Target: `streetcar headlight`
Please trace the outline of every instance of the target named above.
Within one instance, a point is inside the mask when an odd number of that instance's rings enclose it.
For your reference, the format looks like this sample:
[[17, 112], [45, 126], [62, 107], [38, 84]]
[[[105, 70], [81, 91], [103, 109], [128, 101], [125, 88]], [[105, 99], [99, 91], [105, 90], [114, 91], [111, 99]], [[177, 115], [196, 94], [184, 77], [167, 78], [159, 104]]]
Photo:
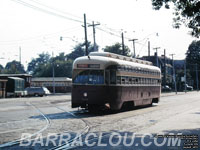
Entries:
[[84, 92], [83, 95], [85, 97], [87, 97], [87, 92]]

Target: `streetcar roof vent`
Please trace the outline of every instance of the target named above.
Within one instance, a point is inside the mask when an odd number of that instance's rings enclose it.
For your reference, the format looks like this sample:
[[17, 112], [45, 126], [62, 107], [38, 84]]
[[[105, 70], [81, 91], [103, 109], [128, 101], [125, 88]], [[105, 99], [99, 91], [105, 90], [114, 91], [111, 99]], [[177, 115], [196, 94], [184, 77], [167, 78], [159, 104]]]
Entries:
[[134, 62], [142, 64], [151, 65], [152, 65], [152, 62], [142, 60], [134, 58], [124, 56], [112, 53], [106, 52], [92, 52], [88, 55], [91, 56], [98, 56], [109, 57], [122, 60]]

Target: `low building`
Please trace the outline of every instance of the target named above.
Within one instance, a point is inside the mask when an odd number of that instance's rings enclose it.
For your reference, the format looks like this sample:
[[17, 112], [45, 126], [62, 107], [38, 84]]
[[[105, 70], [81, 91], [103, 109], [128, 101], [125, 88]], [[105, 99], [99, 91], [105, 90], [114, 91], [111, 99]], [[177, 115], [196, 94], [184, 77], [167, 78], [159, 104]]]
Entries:
[[0, 79], [6, 79], [7, 81], [8, 77], [16, 77], [21, 78], [25, 80], [25, 87], [30, 87], [30, 84], [32, 75], [26, 74], [0, 74]]
[[0, 79], [0, 98], [5, 98], [6, 96], [6, 84], [7, 80]]
[[55, 82], [55, 92], [58, 93], [62, 93], [71, 92], [72, 83], [72, 79], [65, 77], [55, 77], [53, 82], [53, 78], [51, 77], [34, 77], [36, 78], [32, 78], [31, 82], [31, 86], [36, 87], [46, 87], [51, 91], [49, 92], [53, 92], [53, 85]]

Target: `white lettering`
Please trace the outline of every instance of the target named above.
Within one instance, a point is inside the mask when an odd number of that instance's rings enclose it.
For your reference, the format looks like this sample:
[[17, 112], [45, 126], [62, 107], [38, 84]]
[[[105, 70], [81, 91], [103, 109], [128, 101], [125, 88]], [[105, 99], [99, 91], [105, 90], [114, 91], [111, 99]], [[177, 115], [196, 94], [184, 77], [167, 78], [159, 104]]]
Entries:
[[22, 133], [20, 142], [20, 146], [29, 146], [31, 143], [31, 138], [30, 140], [31, 134], [27, 133]]
[[[58, 135], [55, 133], [49, 133], [47, 137], [46, 143], [45, 146], [48, 146], [50, 141], [52, 141], [50, 142], [54, 145], [52, 146], [56, 146], [56, 140], [58, 139]], [[52, 137], [52, 138], [51, 139], [51, 137]]]
[[63, 144], [68, 144], [68, 142], [71, 138], [71, 135], [68, 133], [64, 133], [62, 134], [61, 134], [59, 142], [59, 146], [61, 146]]
[[41, 133], [37, 135], [32, 145], [33, 146], [37, 145], [35, 144], [41, 144], [39, 145], [44, 146], [43, 139], [43, 137]]
[[129, 133], [125, 133], [125, 136], [123, 141], [123, 145], [129, 147], [127, 146], [132, 146], [134, 142], [135, 138], [135, 134], [133, 132], [131, 139], [131, 141], [128, 145], [127, 141], [127, 137], [128, 139], [127, 134]]
[[100, 133], [100, 135], [98, 139], [98, 144], [96, 145], [101, 146], [107, 146], [107, 144], [103, 143], [105, 144], [101, 143], [102, 141], [102, 133]]
[[91, 133], [87, 134], [87, 135], [85, 139], [86, 145], [91, 147], [95, 145], [97, 143], [95, 142], [91, 142], [93, 143], [89, 144], [89, 137], [91, 136], [96, 137], [98, 136], [94, 133]]
[[152, 135], [150, 134], [144, 134], [141, 139], [141, 143], [143, 147], [144, 145], [146, 147], [151, 145], [152, 143], [153, 142], [145, 143], [144, 144], [144, 140], [146, 136], [150, 136], [148, 137], [152, 138]]

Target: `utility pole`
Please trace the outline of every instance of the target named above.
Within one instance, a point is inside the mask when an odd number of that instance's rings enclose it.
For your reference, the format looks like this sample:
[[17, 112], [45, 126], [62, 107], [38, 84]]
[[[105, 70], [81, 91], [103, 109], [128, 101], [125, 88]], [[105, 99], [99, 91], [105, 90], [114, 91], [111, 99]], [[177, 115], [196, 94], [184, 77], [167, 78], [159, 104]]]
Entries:
[[148, 56], [150, 56], [150, 41], [148, 41]]
[[133, 57], [135, 58], [136, 57], [135, 46], [135, 41], [139, 39], [132, 39], [128, 41], [132, 41], [133, 43]]
[[123, 31], [121, 35], [122, 39], [122, 46], [123, 54], [125, 57], [125, 51], [124, 40], [124, 36]]
[[21, 65], [21, 45], [19, 48], [19, 61]]
[[160, 49], [160, 47], [156, 47], [152, 49], [156, 50], [156, 63], [157, 67], [159, 67], [158, 64], [158, 49]]
[[187, 92], [186, 89], [187, 91], [186, 85], [187, 81], [186, 83], [186, 57], [185, 59], [184, 72], [185, 81], [184, 79], [185, 83], [185, 94]]
[[164, 48], [164, 78], [163, 83], [164, 81], [164, 86], [166, 86], [166, 50]]
[[199, 84], [198, 81], [199, 83], [198, 78], [198, 71], [197, 62], [196, 64], [196, 81], [197, 91], [199, 91]]
[[176, 80], [175, 72], [174, 63], [173, 56], [176, 54], [170, 54], [171, 57], [172, 55], [172, 59], [173, 69], [173, 78], [175, 90], [176, 94], [177, 94]]
[[87, 25], [86, 20], [86, 14], [84, 14], [84, 24], [83, 28], [84, 26], [85, 36], [85, 46], [86, 52], [85, 53], [87, 57], [88, 54], [88, 48], [87, 35], [87, 27], [86, 23]]
[[91, 26], [93, 27], [93, 32], [94, 46], [94, 51], [97, 51], [96, 43], [95, 36], [95, 32], [96, 34], [95, 30], [95, 26], [100, 25], [100, 23], [94, 24], [94, 20], [92, 23], [92, 25], [88, 25], [88, 27], [92, 27]]
[[52, 70], [53, 84], [53, 94], [55, 94], [55, 76], [54, 63], [54, 53], [52, 51]]

